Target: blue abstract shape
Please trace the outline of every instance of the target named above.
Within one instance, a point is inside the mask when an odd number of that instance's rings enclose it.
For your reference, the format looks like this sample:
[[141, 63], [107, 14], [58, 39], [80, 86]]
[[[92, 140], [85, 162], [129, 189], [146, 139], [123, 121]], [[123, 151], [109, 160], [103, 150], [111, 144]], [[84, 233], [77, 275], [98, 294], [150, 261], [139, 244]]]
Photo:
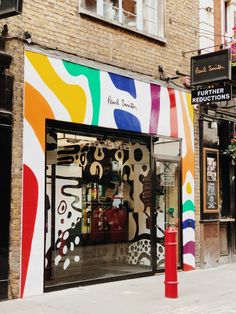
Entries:
[[131, 131], [141, 132], [141, 126], [140, 122], [138, 118], [132, 114], [123, 110], [117, 109], [115, 109], [114, 112], [114, 116], [117, 127], [120, 129]]
[[188, 219], [186, 220], [182, 223], [183, 227], [183, 229], [191, 227], [190, 228], [196, 229], [195, 228], [195, 221], [191, 219]]
[[132, 97], [136, 99], [136, 97], [137, 97], [135, 84], [133, 79], [129, 78], [116, 74], [112, 73], [108, 73], [113, 83], [116, 88], [121, 90], [124, 91], [128, 92]]

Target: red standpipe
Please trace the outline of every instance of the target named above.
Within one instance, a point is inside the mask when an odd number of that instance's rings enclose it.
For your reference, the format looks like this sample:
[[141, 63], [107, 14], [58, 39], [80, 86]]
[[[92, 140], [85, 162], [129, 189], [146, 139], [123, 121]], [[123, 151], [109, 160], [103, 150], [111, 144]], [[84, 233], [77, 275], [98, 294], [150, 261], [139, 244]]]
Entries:
[[170, 298], [177, 298], [178, 296], [178, 290], [177, 271], [177, 240], [176, 242], [177, 233], [176, 229], [172, 227], [168, 227], [165, 231], [165, 297]]

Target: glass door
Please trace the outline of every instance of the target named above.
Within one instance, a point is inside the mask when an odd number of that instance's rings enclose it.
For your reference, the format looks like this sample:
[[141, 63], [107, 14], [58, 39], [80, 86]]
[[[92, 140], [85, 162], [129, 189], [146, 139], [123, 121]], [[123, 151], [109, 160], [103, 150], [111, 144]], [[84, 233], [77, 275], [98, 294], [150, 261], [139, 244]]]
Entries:
[[177, 228], [177, 243], [179, 243], [179, 182], [179, 163], [171, 161], [162, 161], [156, 160], [156, 195], [157, 227], [157, 269], [164, 268], [164, 233], [165, 229], [169, 226], [173, 226]]
[[177, 241], [178, 245], [177, 256], [178, 264], [179, 266], [181, 261], [180, 254], [180, 222], [179, 224], [180, 216], [180, 189], [181, 185], [180, 170], [180, 141], [175, 139], [159, 138], [154, 144], [155, 163], [156, 171], [156, 202], [155, 206], [156, 212], [156, 230], [157, 240], [156, 238], [157, 246], [157, 270], [161, 270], [165, 267], [164, 260], [165, 260], [164, 233], [165, 229], [169, 226], [174, 226], [177, 230]]

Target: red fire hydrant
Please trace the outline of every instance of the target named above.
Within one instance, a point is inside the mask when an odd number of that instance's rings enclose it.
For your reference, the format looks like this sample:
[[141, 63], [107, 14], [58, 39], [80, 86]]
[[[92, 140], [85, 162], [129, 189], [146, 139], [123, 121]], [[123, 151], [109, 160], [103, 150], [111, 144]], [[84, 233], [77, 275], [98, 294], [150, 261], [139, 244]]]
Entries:
[[170, 298], [177, 298], [178, 296], [178, 290], [177, 271], [177, 243], [176, 239], [177, 233], [176, 229], [172, 227], [168, 227], [165, 231], [165, 297]]

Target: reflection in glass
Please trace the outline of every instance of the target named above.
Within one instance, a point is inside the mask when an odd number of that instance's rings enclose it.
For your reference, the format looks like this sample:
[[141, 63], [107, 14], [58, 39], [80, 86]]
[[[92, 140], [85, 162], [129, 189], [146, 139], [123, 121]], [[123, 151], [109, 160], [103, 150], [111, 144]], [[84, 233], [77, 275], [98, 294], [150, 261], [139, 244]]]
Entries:
[[157, 9], [157, 0], [144, 0], [143, 3], [143, 23], [144, 31], [149, 34], [156, 36], [157, 36], [157, 30], [158, 32], [157, 25], [157, 16], [158, 18]]
[[129, 141], [105, 139], [62, 133], [47, 133], [47, 142], [46, 223], [45, 275], [46, 286], [54, 285], [67, 282], [81, 281], [147, 271], [151, 269], [150, 236], [150, 177], [150, 153], [146, 144]]
[[95, 13], [97, 12], [97, 1], [95, 0], [83, 0], [83, 2], [82, 2], [85, 9]]

